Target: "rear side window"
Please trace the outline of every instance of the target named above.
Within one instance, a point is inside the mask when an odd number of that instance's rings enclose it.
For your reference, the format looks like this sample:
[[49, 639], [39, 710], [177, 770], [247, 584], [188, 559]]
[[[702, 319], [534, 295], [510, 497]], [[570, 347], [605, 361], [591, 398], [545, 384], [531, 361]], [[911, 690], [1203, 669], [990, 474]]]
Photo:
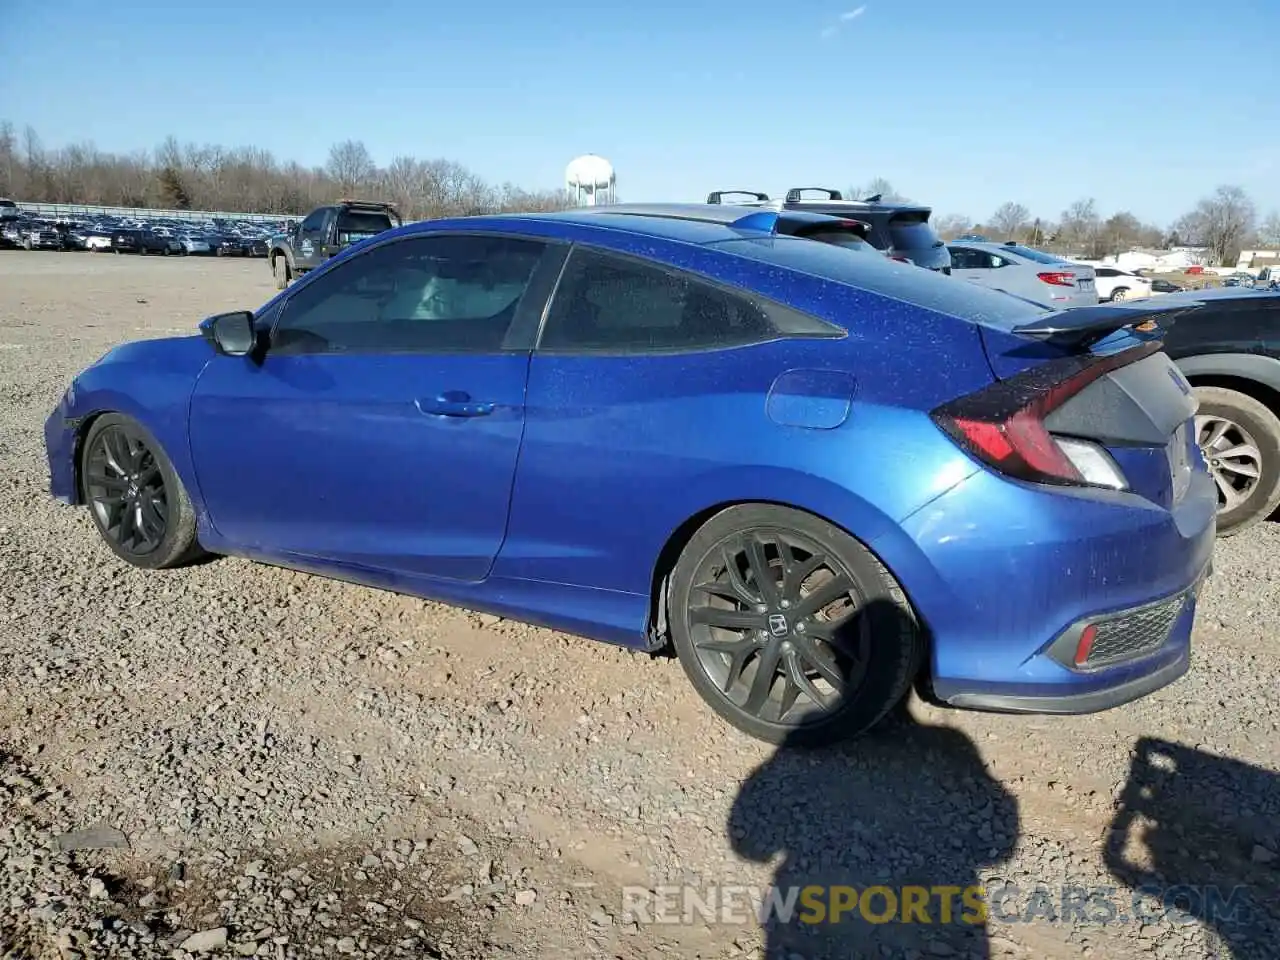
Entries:
[[896, 250], [927, 250], [942, 245], [942, 241], [928, 221], [928, 213], [921, 211], [913, 211], [895, 214], [889, 219], [888, 227], [892, 245]]
[[837, 337], [846, 335], [842, 329], [784, 307], [765, 303], [705, 281], [687, 273], [633, 258], [578, 247], [571, 255], [557, 289], [538, 346], [543, 351], [629, 353], [660, 352], [721, 348], [765, 341], [782, 336]]
[[1052, 310], [1041, 305], [919, 267], [897, 263], [884, 257], [858, 257], [831, 246], [788, 237], [777, 237], [769, 240], [742, 239], [718, 244], [720, 250], [847, 285], [874, 295], [882, 296], [1003, 330], [1037, 319]]

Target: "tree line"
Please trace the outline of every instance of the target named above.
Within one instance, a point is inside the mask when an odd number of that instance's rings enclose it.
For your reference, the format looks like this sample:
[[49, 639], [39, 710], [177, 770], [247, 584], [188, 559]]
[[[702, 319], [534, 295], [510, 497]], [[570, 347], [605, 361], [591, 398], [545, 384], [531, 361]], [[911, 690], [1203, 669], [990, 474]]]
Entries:
[[[1215, 265], [1234, 266], [1242, 249], [1280, 249], [1280, 211], [1272, 211], [1263, 218], [1251, 197], [1239, 186], [1225, 185], [1217, 188], [1167, 227], [1146, 223], [1127, 210], [1104, 215], [1093, 198], [1077, 200], [1055, 218], [1036, 217], [1026, 205], [1012, 201], [1002, 204], [983, 221], [961, 214], [934, 215], [933, 224], [943, 238], [951, 241], [965, 234], [977, 234], [998, 242], [1013, 240], [1057, 253], [1096, 260], [1137, 248], [1166, 249], [1179, 246], [1204, 247]], [[879, 194], [886, 200], [908, 200], [886, 180], [878, 177], [866, 186], [852, 189], [848, 196], [863, 198]]]
[[71, 203], [146, 208], [211, 210], [298, 215], [341, 197], [390, 200], [407, 220], [482, 213], [553, 210], [569, 206], [567, 193], [559, 190], [527, 191], [509, 183], [492, 185], [460, 164], [449, 160], [397, 156], [385, 167], [378, 167], [362, 141], [348, 140], [333, 145], [324, 166], [312, 167], [277, 159], [268, 151], [253, 147], [228, 148], [214, 145], [181, 144], [172, 136], [154, 150], [123, 154], [105, 153], [91, 144], [78, 144], [48, 150], [30, 125], [18, 133], [11, 122], [0, 122], [0, 195], [25, 202]]
[[[455, 161], [401, 155], [380, 167], [360, 140], [347, 140], [332, 145], [325, 165], [308, 167], [294, 161], [281, 161], [261, 148], [182, 144], [171, 136], [154, 150], [115, 155], [84, 143], [48, 150], [30, 125], [19, 133], [11, 122], [0, 122], [0, 195], [28, 202], [95, 204], [126, 207], [237, 211], [297, 216], [339, 197], [373, 197], [390, 200], [407, 219], [499, 212], [554, 210], [570, 205], [563, 190], [528, 191], [509, 183], [492, 185]], [[1221, 186], [1167, 227], [1144, 222], [1127, 210], [1103, 216], [1093, 198], [1079, 199], [1056, 217], [1038, 217], [1022, 202], [1005, 202], [982, 221], [967, 215], [935, 212], [933, 223], [945, 240], [976, 233], [998, 241], [1015, 240], [1062, 254], [1097, 259], [1136, 248], [1205, 247], [1215, 264], [1234, 265], [1242, 248], [1280, 249], [1280, 211], [1261, 217], [1254, 201], [1239, 186]], [[908, 200], [882, 177], [848, 191], [848, 197], [882, 196], [886, 200]]]

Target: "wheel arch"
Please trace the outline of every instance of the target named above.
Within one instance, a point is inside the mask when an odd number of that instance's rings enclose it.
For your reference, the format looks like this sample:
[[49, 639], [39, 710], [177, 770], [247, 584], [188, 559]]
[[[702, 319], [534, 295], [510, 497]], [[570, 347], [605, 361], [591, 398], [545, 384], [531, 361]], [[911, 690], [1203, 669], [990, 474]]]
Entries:
[[780, 507], [804, 513], [841, 530], [862, 545], [893, 577], [905, 596], [920, 627], [921, 657], [918, 673], [926, 672], [931, 661], [932, 647], [928, 625], [909, 587], [895, 567], [895, 562], [906, 560], [902, 552], [891, 547], [894, 537], [867, 537], [848, 524], [839, 522], [823, 511], [785, 500], [755, 497], [722, 500], [704, 507], [688, 517], [670, 532], [657, 556], [650, 583], [649, 609], [645, 631], [646, 649], [652, 652], [670, 651], [670, 640], [667, 609], [670, 576], [683, 550], [698, 530], [711, 518], [731, 507], [746, 505], [763, 505]]
[[1192, 386], [1211, 386], [1234, 390], [1245, 394], [1262, 403], [1280, 417], [1280, 359], [1260, 354], [1236, 353], [1221, 353], [1179, 357], [1173, 360]]

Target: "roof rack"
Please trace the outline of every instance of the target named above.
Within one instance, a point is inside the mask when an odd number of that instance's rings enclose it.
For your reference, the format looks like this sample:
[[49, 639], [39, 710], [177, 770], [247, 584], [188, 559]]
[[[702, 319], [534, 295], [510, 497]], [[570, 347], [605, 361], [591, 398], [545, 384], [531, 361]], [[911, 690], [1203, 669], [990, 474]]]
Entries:
[[707, 204], [719, 204], [723, 203], [722, 198], [726, 196], [745, 196], [750, 197], [759, 202], [767, 202], [771, 198], [765, 193], [742, 190], [727, 190], [723, 191], [716, 191], [709, 194], [707, 198]]
[[787, 191], [786, 198], [786, 202], [791, 203], [799, 202], [803, 200], [802, 193], [810, 191], [819, 191], [827, 194], [826, 199], [832, 201], [841, 201], [844, 199], [843, 195], [840, 191], [829, 188], [813, 186], [815, 187], [802, 187], [792, 188]]
[[334, 205], [343, 205], [351, 207], [359, 207], [373, 209], [395, 209], [393, 203], [385, 201], [360, 200], [349, 198], [339, 198]]

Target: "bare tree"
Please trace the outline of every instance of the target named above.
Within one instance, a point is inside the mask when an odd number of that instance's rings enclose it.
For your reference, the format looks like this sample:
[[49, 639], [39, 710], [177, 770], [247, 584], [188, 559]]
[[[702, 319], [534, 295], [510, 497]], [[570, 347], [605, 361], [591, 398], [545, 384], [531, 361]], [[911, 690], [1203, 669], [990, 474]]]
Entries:
[[445, 159], [425, 160], [398, 156], [386, 170], [379, 170], [363, 146], [354, 140], [334, 145], [328, 168], [309, 168], [295, 162], [280, 163], [267, 151], [251, 146], [229, 148], [216, 145], [180, 144], [170, 136], [151, 153], [141, 152], [126, 156], [103, 153], [89, 143], [46, 151], [33, 128], [17, 136], [11, 123], [0, 121], [0, 194], [21, 201], [176, 207], [210, 211], [235, 210], [296, 215], [358, 189], [385, 190], [400, 206], [402, 215], [416, 219], [460, 214], [472, 211], [536, 210], [566, 207], [568, 201], [561, 191], [528, 192], [512, 185], [491, 186], [463, 167]]
[[1076, 201], [1063, 212], [1057, 233], [1060, 245], [1071, 252], [1091, 257], [1101, 255], [1097, 252], [1101, 223], [1094, 198], [1087, 198]]
[[934, 227], [938, 234], [945, 240], [952, 240], [971, 231], [974, 223], [970, 217], [960, 214], [946, 214], [934, 218]]
[[850, 187], [847, 196], [852, 199], [864, 199], [879, 195], [884, 202], [906, 202], [908, 198], [896, 190], [887, 178], [875, 177], [864, 186]]
[[1261, 245], [1271, 249], [1280, 249], [1280, 211], [1272, 210], [1258, 227], [1258, 240]]
[[1010, 240], [1021, 239], [1020, 235], [1031, 219], [1030, 210], [1024, 204], [1013, 202], [1006, 202], [999, 207], [992, 216], [990, 224], [994, 231], [999, 235], [999, 239]]
[[1176, 223], [1177, 232], [1185, 237], [1192, 236], [1209, 248], [1212, 258], [1220, 265], [1228, 266], [1235, 262], [1244, 243], [1253, 232], [1257, 217], [1255, 204], [1241, 187], [1224, 185], [1217, 188], [1214, 194], [1201, 200], [1193, 210]]
[[350, 195], [369, 183], [376, 171], [376, 166], [362, 141], [347, 140], [334, 145], [330, 150], [326, 167], [326, 171], [344, 195]]

